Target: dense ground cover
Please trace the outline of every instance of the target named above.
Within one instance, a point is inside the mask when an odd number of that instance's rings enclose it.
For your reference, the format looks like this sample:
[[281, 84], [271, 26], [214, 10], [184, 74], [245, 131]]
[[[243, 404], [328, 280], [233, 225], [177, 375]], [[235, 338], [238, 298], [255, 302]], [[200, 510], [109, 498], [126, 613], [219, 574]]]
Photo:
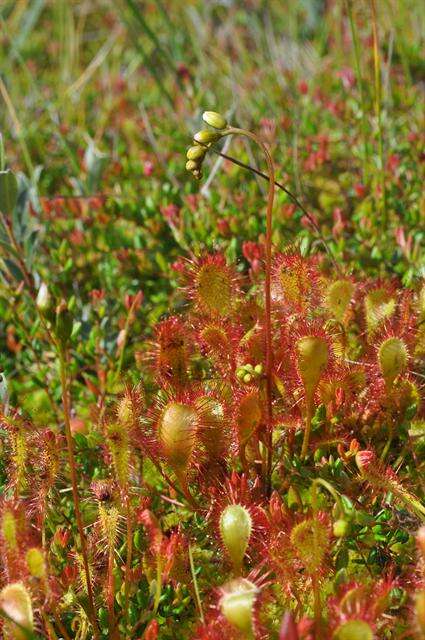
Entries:
[[0, 5], [0, 275], [0, 404], [0, 615], [4, 638], [124, 638], [200, 640], [425, 638], [424, 376], [425, 334], [423, 151], [423, 7], [417, 0], [260, 2], [180, 2], [7, 0]]

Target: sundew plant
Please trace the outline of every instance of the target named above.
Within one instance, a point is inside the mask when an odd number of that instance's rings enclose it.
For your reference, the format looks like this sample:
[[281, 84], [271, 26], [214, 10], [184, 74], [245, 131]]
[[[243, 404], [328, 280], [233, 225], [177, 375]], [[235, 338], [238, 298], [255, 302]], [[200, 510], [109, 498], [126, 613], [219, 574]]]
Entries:
[[302, 2], [184, 2], [6, 0], [0, 7], [0, 468], [0, 638], [15, 640], [425, 640], [425, 323], [423, 155], [423, 6], [414, 0], [306, 0]]

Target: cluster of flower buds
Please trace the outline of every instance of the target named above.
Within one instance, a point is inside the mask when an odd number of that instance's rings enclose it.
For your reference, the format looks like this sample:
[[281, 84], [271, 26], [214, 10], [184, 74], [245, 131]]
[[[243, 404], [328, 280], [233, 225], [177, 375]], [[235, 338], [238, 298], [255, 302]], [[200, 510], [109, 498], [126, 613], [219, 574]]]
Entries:
[[194, 136], [194, 144], [188, 149], [186, 154], [187, 160], [186, 165], [186, 169], [192, 173], [195, 178], [200, 179], [202, 176], [202, 164], [208, 149], [212, 144], [216, 142], [222, 137], [227, 126], [227, 120], [220, 114], [213, 111], [205, 111], [202, 116], [205, 123], [216, 130], [204, 129], [197, 132]]
[[258, 364], [254, 366], [250, 364], [243, 365], [237, 368], [236, 373], [237, 378], [242, 382], [246, 384], [251, 383], [253, 379], [262, 377], [263, 371], [263, 364]]

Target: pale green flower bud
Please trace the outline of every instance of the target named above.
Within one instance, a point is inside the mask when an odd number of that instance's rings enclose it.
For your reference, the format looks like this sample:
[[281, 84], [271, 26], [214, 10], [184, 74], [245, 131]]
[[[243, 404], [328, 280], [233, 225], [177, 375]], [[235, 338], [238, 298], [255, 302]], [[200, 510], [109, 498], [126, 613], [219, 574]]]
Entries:
[[194, 136], [194, 141], [204, 145], [208, 145], [215, 142], [221, 138], [221, 134], [219, 133], [208, 130], [199, 130]]
[[216, 112], [212, 111], [205, 111], [202, 117], [205, 123], [216, 129], [221, 130], [227, 128], [227, 122], [225, 118], [220, 114]]
[[191, 172], [199, 168], [199, 163], [193, 160], [188, 160], [185, 166], [187, 171]]
[[189, 148], [186, 154], [187, 159], [192, 161], [197, 160], [202, 160], [204, 157], [206, 153], [207, 149], [204, 147], [200, 145], [194, 145]]

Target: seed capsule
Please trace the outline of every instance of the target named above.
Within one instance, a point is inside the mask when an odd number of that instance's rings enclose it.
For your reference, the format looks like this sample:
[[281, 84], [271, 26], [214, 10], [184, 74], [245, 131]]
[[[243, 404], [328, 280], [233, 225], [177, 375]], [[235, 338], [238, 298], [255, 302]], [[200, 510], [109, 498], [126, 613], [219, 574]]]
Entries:
[[223, 543], [231, 559], [236, 571], [239, 571], [242, 565], [243, 559], [247, 550], [249, 541], [252, 531], [252, 518], [247, 508], [239, 504], [233, 504], [226, 507], [223, 511], [220, 518], [220, 532]]
[[225, 118], [220, 114], [216, 112], [212, 111], [205, 111], [202, 117], [205, 123], [214, 128], [221, 130], [227, 128], [227, 122]]

